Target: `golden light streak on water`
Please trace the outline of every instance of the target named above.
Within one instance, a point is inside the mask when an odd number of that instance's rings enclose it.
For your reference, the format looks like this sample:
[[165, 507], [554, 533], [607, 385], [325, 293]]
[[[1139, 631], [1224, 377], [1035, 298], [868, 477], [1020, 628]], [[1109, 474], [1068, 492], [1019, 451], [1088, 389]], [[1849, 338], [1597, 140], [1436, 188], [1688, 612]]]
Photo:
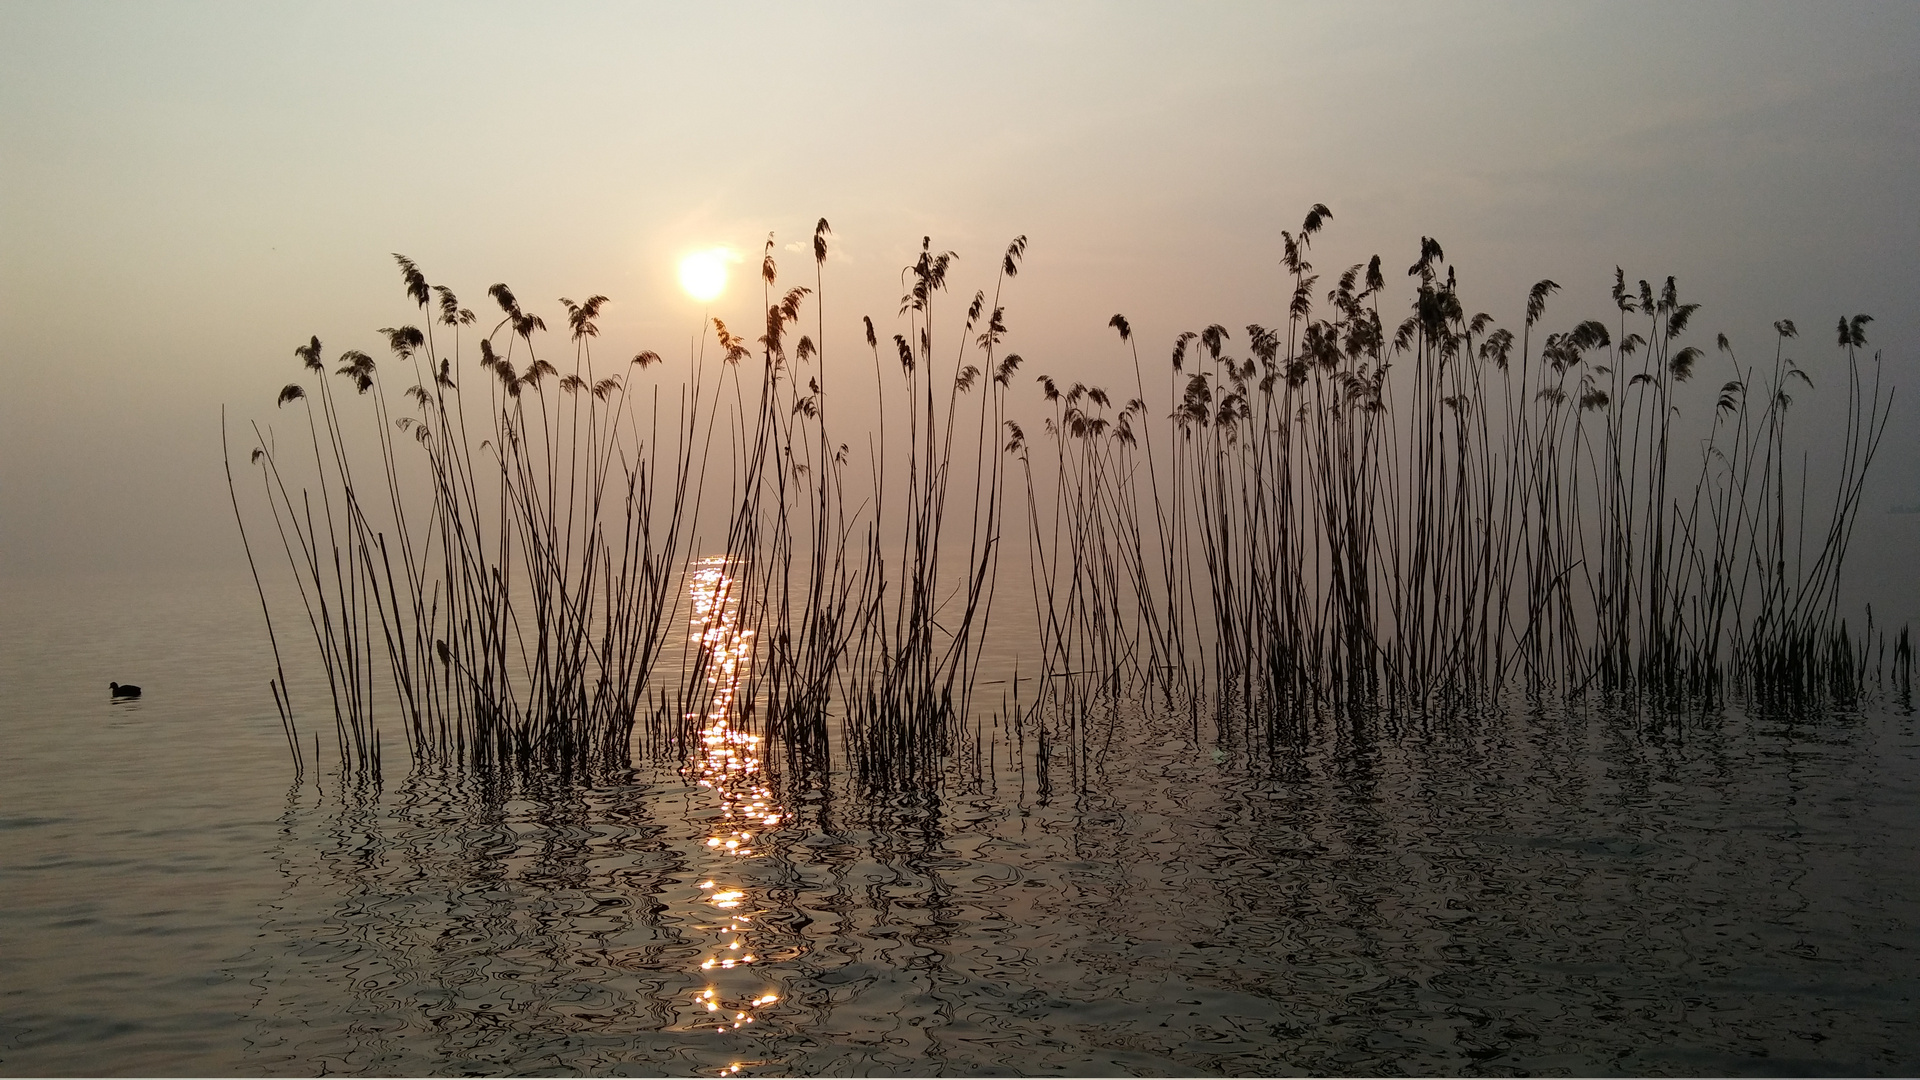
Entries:
[[[752, 630], [738, 626], [738, 599], [722, 559], [697, 563], [690, 582], [692, 617], [689, 638], [701, 652], [710, 691], [698, 753], [682, 774], [717, 797], [720, 811], [701, 850], [708, 861], [708, 877], [699, 884], [714, 918], [696, 925], [712, 934], [712, 945], [703, 951], [697, 970], [711, 981], [693, 997], [696, 1019], [690, 1027], [712, 1026], [717, 1033], [736, 1031], [756, 1022], [755, 1012], [779, 1001], [779, 995], [766, 989], [763, 980], [741, 978], [756, 960], [751, 939], [750, 899], [745, 888], [729, 882], [738, 874], [739, 860], [756, 857], [754, 841], [786, 820], [763, 771], [760, 737], [734, 727], [735, 698], [752, 662]], [[721, 1071], [723, 1076], [737, 1074], [745, 1063], [734, 1063]]]

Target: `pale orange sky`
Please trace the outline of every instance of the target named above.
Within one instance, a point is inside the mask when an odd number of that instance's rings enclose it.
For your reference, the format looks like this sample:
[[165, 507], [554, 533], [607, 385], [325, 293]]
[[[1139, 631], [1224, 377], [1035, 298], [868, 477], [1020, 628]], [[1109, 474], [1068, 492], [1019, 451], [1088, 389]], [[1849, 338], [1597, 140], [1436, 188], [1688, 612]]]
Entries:
[[[610, 354], [683, 349], [701, 314], [673, 278], [679, 256], [701, 246], [805, 242], [817, 217], [833, 222], [827, 333], [852, 341], [862, 313], [891, 322], [899, 272], [924, 235], [961, 254], [954, 293], [963, 304], [1015, 234], [1031, 238], [1026, 269], [1009, 298], [1010, 344], [1034, 369], [1070, 376], [1115, 361], [1108, 315], [1126, 312], [1150, 357], [1188, 327], [1283, 321], [1278, 237], [1318, 201], [1335, 213], [1315, 252], [1324, 270], [1381, 254], [1390, 268], [1411, 263], [1423, 234], [1440, 238], [1471, 306], [1515, 326], [1527, 285], [1550, 276], [1565, 286], [1554, 310], [1569, 321], [1604, 313], [1615, 264], [1632, 278], [1678, 276], [1683, 296], [1706, 304], [1694, 325], [1760, 351], [1776, 317], [1799, 322], [1817, 381], [1835, 316], [1864, 311], [1903, 391], [1862, 526], [1871, 574], [1901, 574], [1919, 558], [1920, 515], [1885, 515], [1887, 506], [1920, 503], [1920, 40], [1920, 4], [1562, 4], [1377, 6], [1032, 4], [926, 6], [450, 5], [8, 4], [0, 13], [0, 577], [232, 565], [239, 554], [218, 462], [218, 410], [265, 418], [304, 338], [381, 354], [376, 328], [419, 318], [402, 297], [389, 252], [404, 252], [478, 311], [495, 280], [560, 326], [558, 296], [610, 295], [601, 338]], [[750, 326], [759, 297], [731, 291], [713, 312]], [[794, 274], [811, 260], [783, 251]]]

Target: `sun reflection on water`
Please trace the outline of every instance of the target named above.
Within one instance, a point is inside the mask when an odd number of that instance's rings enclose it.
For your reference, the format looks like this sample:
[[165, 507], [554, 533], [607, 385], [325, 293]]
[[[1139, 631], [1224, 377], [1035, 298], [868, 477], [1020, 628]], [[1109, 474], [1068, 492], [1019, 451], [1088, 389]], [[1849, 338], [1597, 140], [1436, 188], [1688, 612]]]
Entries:
[[[738, 599], [722, 559], [700, 562], [691, 576], [692, 610], [690, 639], [704, 668], [709, 695], [704, 713], [687, 715], [702, 720], [701, 744], [682, 774], [719, 798], [719, 813], [710, 826], [704, 846], [709, 876], [698, 884], [713, 917], [696, 925], [712, 936], [696, 970], [707, 978], [707, 986], [693, 994], [693, 1028], [708, 1027], [719, 1033], [738, 1032], [757, 1022], [756, 1012], [781, 1000], [760, 978], [745, 971], [756, 963], [753, 922], [746, 889], [728, 881], [741, 869], [738, 860], [756, 856], [755, 840], [786, 820], [763, 771], [760, 737], [734, 726], [736, 696], [752, 662], [753, 632], [738, 625]], [[735, 1063], [720, 1071], [725, 1075], [737, 1074], [745, 1063]]]

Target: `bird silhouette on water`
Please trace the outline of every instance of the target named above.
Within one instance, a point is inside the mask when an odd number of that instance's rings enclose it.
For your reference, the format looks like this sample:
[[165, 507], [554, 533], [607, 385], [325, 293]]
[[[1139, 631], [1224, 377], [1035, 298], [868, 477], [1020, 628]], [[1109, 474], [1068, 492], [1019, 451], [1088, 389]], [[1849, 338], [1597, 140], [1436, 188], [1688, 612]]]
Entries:
[[136, 698], [141, 697], [141, 688], [134, 685], [128, 685], [110, 682], [111, 697], [115, 699]]

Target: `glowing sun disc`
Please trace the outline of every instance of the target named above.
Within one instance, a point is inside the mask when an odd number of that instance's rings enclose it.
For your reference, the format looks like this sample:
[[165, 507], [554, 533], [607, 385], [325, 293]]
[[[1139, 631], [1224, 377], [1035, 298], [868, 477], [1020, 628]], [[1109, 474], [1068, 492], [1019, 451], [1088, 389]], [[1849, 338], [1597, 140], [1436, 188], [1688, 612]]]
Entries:
[[688, 254], [679, 264], [679, 278], [684, 289], [693, 297], [702, 301], [709, 301], [717, 297], [725, 287], [728, 273], [726, 251], [717, 248]]

